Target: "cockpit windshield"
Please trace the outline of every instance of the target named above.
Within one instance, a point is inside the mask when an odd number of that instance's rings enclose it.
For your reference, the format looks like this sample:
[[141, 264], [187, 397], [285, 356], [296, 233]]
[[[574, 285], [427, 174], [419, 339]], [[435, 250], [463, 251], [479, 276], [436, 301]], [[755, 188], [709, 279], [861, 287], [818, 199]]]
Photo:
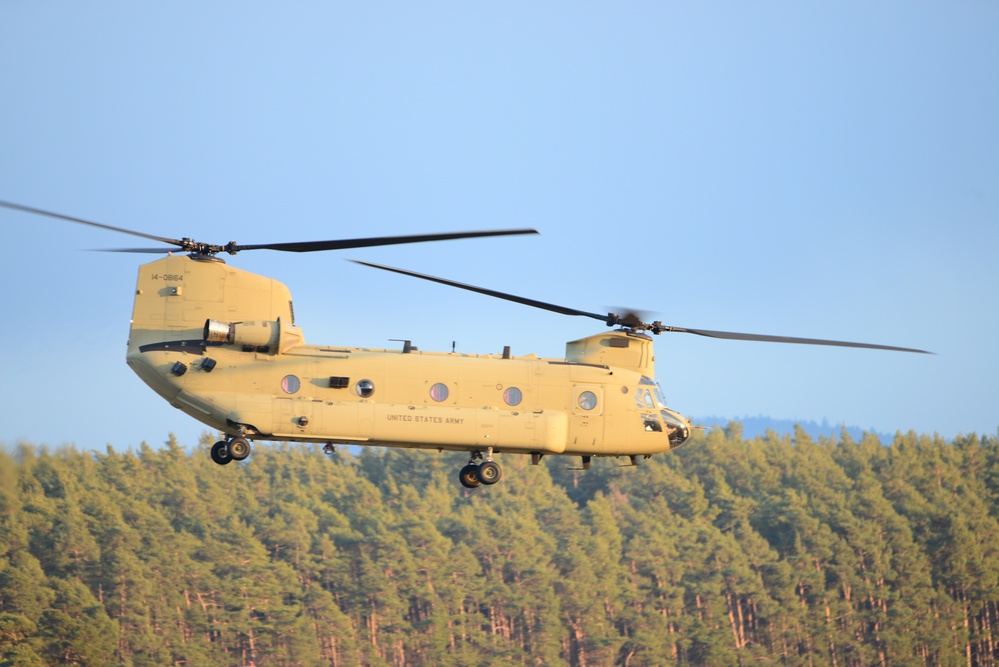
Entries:
[[678, 414], [667, 408], [665, 398], [658, 382], [648, 377], [642, 377], [635, 393], [636, 404], [642, 411], [641, 415], [646, 431], [667, 432], [671, 448], [680, 447], [690, 437], [690, 428], [688, 423]]
[[661, 413], [669, 435], [671, 447], [675, 448], [681, 446], [689, 438], [690, 434], [689, 425], [677, 414], [665, 408]]

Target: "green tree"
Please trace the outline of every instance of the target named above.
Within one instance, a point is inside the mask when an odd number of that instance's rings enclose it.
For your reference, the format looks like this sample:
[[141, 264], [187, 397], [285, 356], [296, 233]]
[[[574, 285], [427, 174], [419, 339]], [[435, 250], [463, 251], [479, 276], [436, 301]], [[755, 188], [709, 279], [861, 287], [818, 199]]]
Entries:
[[76, 665], [87, 667], [107, 664], [114, 655], [118, 637], [118, 628], [108, 616], [103, 607], [82, 583], [73, 578], [53, 581], [55, 596], [52, 607], [43, 612], [39, 625], [41, 637], [46, 640], [44, 653], [50, 665]]

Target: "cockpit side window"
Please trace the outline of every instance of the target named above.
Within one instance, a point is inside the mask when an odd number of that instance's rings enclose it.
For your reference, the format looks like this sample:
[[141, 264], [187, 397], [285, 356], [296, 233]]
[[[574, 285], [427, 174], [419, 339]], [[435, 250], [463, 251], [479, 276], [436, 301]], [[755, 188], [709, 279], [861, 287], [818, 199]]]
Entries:
[[635, 393], [636, 403], [639, 408], [648, 409], [655, 409], [655, 406], [651, 392], [645, 388], [639, 388]]
[[660, 432], [663, 430], [656, 413], [652, 412], [653, 413], [643, 413], [642, 417], [646, 431], [651, 431]]
[[659, 407], [666, 407], [667, 404], [663, 393], [660, 386], [657, 385], [654, 390], [655, 396], [659, 403]]
[[[667, 406], [666, 400], [659, 383], [651, 378], [643, 376], [639, 382], [640, 387], [636, 392], [636, 398], [639, 407], [652, 408], [663, 408]], [[644, 402], [638, 398], [644, 397]]]

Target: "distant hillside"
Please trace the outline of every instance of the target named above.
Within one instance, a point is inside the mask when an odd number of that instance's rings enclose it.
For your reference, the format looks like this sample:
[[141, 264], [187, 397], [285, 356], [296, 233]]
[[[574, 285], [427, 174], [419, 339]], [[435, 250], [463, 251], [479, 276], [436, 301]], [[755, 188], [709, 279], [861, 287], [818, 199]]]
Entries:
[[[846, 426], [842, 424], [831, 424], [825, 419], [821, 422], [786, 419], [778, 419], [762, 415], [753, 417], [747, 416], [735, 418], [743, 427], [743, 437], [751, 439], [764, 434], [767, 430], [771, 430], [778, 434], [793, 433], [795, 425], [801, 426], [811, 437], [816, 438], [821, 436], [832, 437], [838, 437], [844, 429], [855, 440], [860, 440], [864, 433], [872, 433], [878, 437], [884, 445], [890, 444], [894, 438], [894, 434], [880, 432], [855, 426]], [[698, 425], [723, 427], [733, 419], [715, 416], [696, 417], [692, 422]]]

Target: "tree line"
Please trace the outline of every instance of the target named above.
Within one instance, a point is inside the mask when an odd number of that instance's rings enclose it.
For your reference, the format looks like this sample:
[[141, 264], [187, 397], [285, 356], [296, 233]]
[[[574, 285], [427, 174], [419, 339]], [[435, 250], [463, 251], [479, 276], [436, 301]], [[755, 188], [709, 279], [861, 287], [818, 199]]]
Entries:
[[900, 432], [887, 447], [874, 436], [813, 439], [802, 431], [744, 439], [738, 422], [696, 437], [681, 449], [623, 468], [613, 459], [596, 459], [588, 472], [569, 469], [576, 461], [552, 456], [533, 467], [528, 457], [500, 455], [505, 478], [496, 486], [465, 490], [456, 482], [465, 454], [373, 449], [324, 455], [313, 445], [258, 445], [247, 462], [222, 467], [204, 453], [212, 438], [187, 448], [172, 438], [161, 447], [99, 453], [21, 445], [0, 454], [0, 665], [240, 666], [301, 666], [616, 665], [995, 665], [999, 649], [999, 436], [939, 437]]

